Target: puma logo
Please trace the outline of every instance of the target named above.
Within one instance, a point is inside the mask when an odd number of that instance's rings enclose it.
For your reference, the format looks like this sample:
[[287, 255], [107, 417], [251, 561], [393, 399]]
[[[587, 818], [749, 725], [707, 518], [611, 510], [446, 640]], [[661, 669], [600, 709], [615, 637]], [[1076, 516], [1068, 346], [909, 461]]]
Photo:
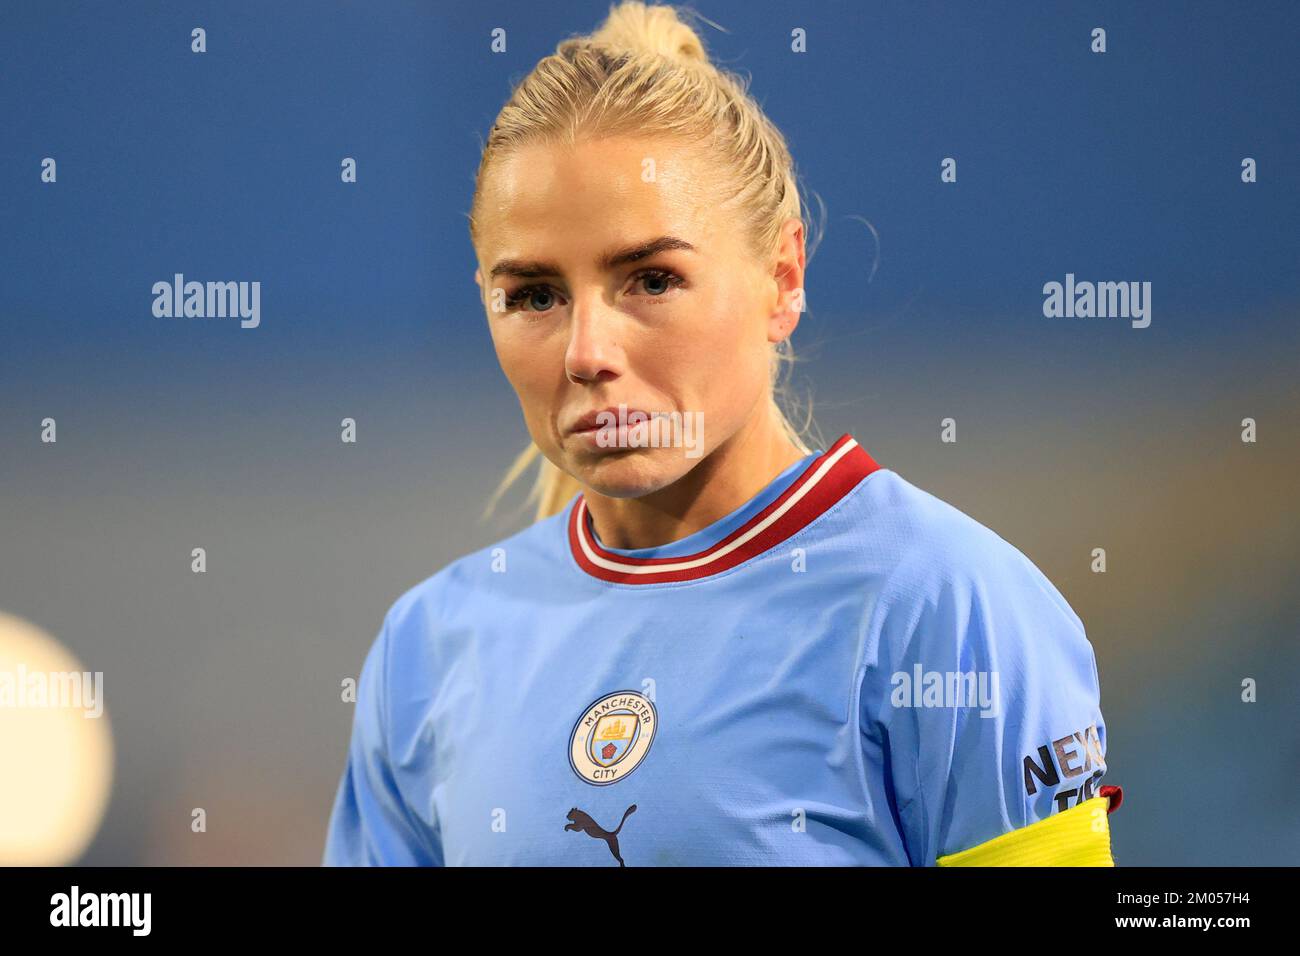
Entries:
[[614, 858], [618, 860], [620, 867], [624, 867], [625, 863], [619, 852], [619, 846], [617, 836], [628, 816], [636, 810], [637, 806], [633, 804], [628, 807], [616, 829], [611, 832], [605, 830], [597, 824], [591, 816], [575, 807], [568, 812], [567, 817], [571, 822], [565, 825], [564, 831], [581, 831], [592, 837], [605, 840]]

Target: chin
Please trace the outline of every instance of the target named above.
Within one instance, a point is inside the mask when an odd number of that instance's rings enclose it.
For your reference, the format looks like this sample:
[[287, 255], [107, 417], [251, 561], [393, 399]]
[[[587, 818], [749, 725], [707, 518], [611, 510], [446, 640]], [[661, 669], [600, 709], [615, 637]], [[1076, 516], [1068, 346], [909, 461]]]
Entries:
[[696, 461], [684, 458], [678, 449], [610, 449], [594, 453], [588, 452], [569, 456], [570, 462], [569, 473], [595, 493], [612, 498], [637, 498], [653, 493], [671, 485], [690, 471]]

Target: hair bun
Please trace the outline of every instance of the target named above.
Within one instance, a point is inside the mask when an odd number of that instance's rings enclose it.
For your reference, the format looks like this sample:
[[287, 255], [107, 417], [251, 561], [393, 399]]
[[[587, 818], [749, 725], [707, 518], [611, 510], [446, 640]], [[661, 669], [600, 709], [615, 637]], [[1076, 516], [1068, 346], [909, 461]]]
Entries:
[[592, 43], [611, 49], [651, 54], [663, 57], [683, 65], [709, 65], [709, 57], [697, 33], [679, 17], [677, 9], [667, 5], [648, 5], [638, 0], [626, 0], [612, 6], [605, 21], [589, 38]]

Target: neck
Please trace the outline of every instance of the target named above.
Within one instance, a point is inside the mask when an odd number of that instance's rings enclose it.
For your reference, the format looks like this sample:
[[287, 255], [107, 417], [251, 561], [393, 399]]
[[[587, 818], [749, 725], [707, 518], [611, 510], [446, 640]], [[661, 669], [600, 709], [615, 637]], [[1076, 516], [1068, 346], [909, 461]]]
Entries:
[[677, 481], [661, 490], [636, 498], [610, 498], [584, 488], [583, 493], [597, 535], [604, 546], [629, 550], [663, 545], [686, 537], [726, 516], [754, 497], [778, 475], [806, 455], [791, 442], [773, 416], [767, 415], [744, 426]]

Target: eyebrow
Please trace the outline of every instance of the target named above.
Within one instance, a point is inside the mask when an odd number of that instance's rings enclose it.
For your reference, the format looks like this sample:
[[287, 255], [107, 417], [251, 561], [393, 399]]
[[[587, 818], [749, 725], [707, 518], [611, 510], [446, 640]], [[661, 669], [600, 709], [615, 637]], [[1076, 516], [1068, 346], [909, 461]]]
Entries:
[[[607, 270], [629, 262], [635, 262], [662, 252], [672, 250], [696, 251], [694, 246], [684, 240], [670, 236], [663, 236], [652, 240], [615, 250], [605, 254], [598, 259], [598, 265], [603, 269]], [[561, 275], [561, 270], [553, 263], [537, 260], [504, 259], [496, 263], [489, 272], [491, 278], [503, 275], [525, 278]]]

